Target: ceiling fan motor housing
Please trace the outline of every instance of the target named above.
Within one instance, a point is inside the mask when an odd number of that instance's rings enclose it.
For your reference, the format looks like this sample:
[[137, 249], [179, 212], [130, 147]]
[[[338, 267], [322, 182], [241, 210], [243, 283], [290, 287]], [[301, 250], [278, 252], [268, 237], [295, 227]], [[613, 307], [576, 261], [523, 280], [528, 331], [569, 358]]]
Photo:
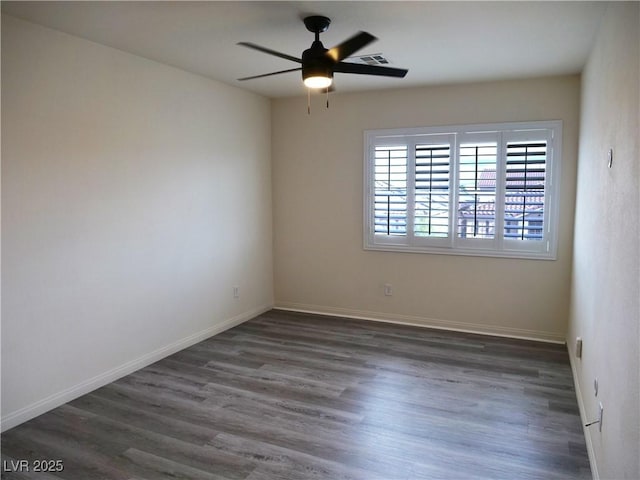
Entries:
[[302, 76], [303, 80], [312, 77], [320, 76], [323, 77], [333, 78], [333, 62], [331, 58], [327, 53], [328, 49], [324, 48], [323, 44], [319, 41], [314, 41], [311, 47], [303, 52], [302, 57]]

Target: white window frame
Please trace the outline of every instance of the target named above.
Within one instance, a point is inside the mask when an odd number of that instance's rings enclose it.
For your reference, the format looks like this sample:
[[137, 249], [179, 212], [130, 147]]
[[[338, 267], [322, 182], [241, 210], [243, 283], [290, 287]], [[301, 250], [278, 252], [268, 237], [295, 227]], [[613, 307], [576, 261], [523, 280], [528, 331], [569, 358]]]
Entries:
[[[562, 120], [519, 122], [377, 130], [364, 131], [364, 250], [500, 257], [551, 260], [557, 260], [562, 137]], [[517, 240], [504, 238], [504, 211], [506, 158], [507, 142], [535, 140], [543, 137], [547, 142], [545, 169], [543, 232], [543, 240]], [[464, 139], [474, 137], [497, 138], [496, 193], [494, 239], [458, 238], [457, 228], [458, 218], [459, 145]], [[415, 145], [431, 139], [438, 141], [446, 138], [450, 143], [451, 156], [449, 190], [449, 231], [447, 237], [434, 237], [416, 236], [413, 231], [415, 180]], [[375, 233], [374, 216], [374, 158], [376, 146], [387, 146], [392, 145], [408, 145], [407, 163], [408, 179], [407, 188], [407, 224], [406, 235], [387, 235]]]

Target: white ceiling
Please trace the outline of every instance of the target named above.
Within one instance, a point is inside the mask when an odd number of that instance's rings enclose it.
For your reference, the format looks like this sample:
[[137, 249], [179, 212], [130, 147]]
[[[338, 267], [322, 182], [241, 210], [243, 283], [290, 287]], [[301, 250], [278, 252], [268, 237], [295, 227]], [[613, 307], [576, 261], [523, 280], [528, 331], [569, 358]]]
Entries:
[[382, 53], [396, 66], [410, 70], [404, 79], [335, 74], [336, 92], [391, 88], [578, 73], [584, 66], [607, 2], [532, 2], [522, 1], [506, 2], [356, 1], [300, 2], [243, 1], [211, 2], [168, 1], [164, 2], [3, 2], [2, 12], [246, 89], [272, 98], [305, 94], [299, 71], [240, 83], [236, 78], [298, 67], [295, 63], [236, 45], [239, 41], [248, 41], [298, 57], [312, 42], [314, 35], [305, 29], [302, 18], [310, 14], [329, 16], [333, 20], [329, 30], [320, 36], [326, 48], [330, 48], [363, 29], [380, 38], [357, 54]]

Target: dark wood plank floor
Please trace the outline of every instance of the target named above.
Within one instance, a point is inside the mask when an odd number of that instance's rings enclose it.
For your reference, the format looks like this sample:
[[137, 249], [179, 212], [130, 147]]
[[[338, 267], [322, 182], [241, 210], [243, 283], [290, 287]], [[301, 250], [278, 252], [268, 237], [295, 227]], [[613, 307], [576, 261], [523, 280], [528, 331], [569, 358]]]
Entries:
[[[271, 311], [108, 385], [2, 434], [3, 479], [143, 479], [282, 480], [529, 479], [586, 479], [591, 477], [566, 348], [556, 345], [312, 315]], [[35, 459], [63, 460], [64, 471], [47, 474], [15, 471], [12, 461], [28, 460], [31, 470]]]

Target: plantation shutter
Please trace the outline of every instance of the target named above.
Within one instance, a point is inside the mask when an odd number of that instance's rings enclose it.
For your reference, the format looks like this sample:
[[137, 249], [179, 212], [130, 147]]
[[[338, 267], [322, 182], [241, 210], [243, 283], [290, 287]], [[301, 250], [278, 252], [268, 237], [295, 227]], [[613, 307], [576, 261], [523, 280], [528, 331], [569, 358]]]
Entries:
[[506, 148], [505, 189], [504, 200], [504, 239], [543, 241], [544, 237], [545, 207], [545, 193], [547, 166], [547, 152], [548, 144], [546, 139], [529, 141], [506, 141]]
[[376, 146], [374, 164], [374, 228], [375, 234], [391, 236], [405, 236], [407, 232], [407, 155], [408, 149], [406, 145], [398, 146]]
[[457, 238], [482, 239], [493, 239], [495, 235], [496, 197], [497, 188], [496, 177], [498, 146], [495, 134], [488, 135], [480, 134], [478, 135], [466, 135], [459, 145], [458, 174], [457, 231]]
[[414, 235], [418, 237], [448, 237], [450, 220], [450, 181], [451, 159], [451, 147], [449, 143], [437, 143], [435, 144], [417, 144], [415, 148], [415, 181], [414, 204]]
[[364, 199], [364, 248], [374, 250], [542, 259], [555, 259], [557, 255], [559, 203], [559, 181], [561, 170], [562, 123], [558, 121], [530, 122], [375, 130], [365, 132]]

